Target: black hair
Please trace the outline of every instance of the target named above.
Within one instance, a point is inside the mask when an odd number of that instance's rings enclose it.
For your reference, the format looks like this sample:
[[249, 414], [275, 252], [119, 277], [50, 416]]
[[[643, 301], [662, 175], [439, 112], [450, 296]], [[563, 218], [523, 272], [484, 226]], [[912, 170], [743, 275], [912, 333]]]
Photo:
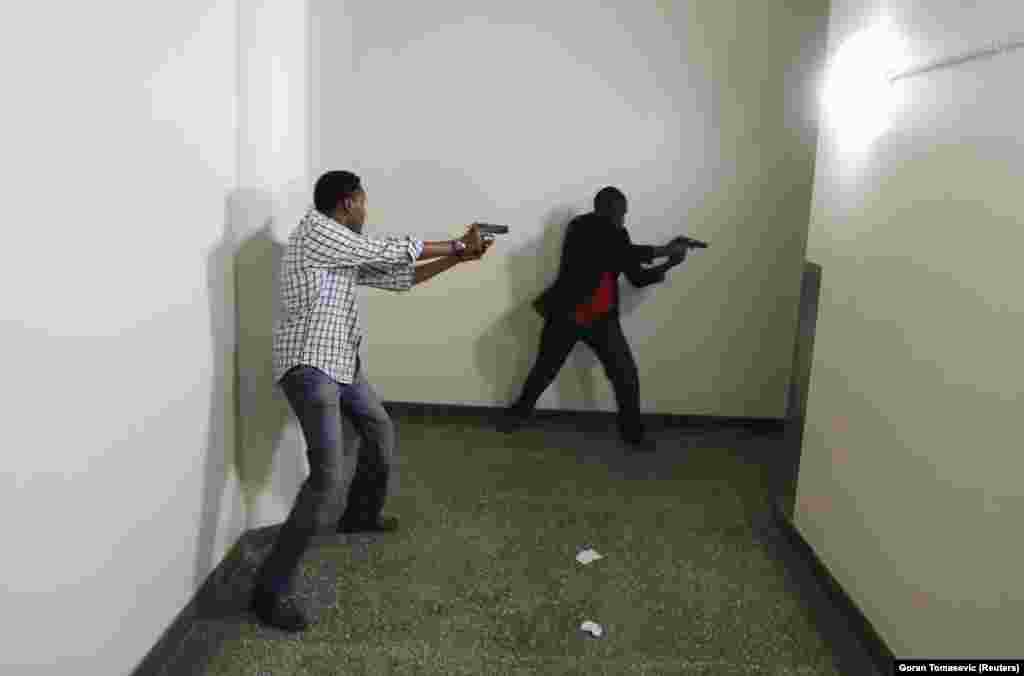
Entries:
[[328, 171], [320, 176], [315, 185], [314, 192], [314, 202], [316, 210], [329, 217], [335, 210], [340, 202], [351, 197], [357, 193], [363, 190], [359, 176], [349, 171]]
[[603, 187], [595, 196], [594, 201], [594, 210], [598, 213], [605, 213], [618, 204], [626, 201], [626, 197], [622, 191], [615, 187], [611, 186]]

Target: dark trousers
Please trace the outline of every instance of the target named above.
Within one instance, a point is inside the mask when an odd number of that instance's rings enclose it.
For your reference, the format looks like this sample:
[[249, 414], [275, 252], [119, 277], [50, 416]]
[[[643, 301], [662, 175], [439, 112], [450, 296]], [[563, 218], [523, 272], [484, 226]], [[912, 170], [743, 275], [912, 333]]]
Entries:
[[577, 341], [582, 340], [596, 353], [613, 387], [618, 407], [618, 424], [620, 435], [629, 442], [643, 438], [644, 432], [640, 417], [638, 368], [624, 334], [618, 313], [612, 313], [588, 327], [581, 327], [569, 318], [547, 316], [541, 335], [537, 359], [525, 383], [521, 394], [511, 408], [516, 413], [522, 415], [531, 413], [541, 395], [554, 380]]
[[302, 486], [270, 553], [257, 574], [256, 584], [258, 588], [280, 594], [289, 590], [301, 559], [324, 518], [324, 510], [333, 502], [331, 498], [342, 486], [342, 415], [349, 416], [360, 435], [362, 442], [341, 521], [373, 520], [378, 517], [385, 501], [395, 445], [395, 426], [366, 378], [357, 359], [356, 374], [353, 384], [339, 384], [320, 370], [307, 366], [298, 366], [287, 373], [281, 382], [281, 386], [300, 423], [305, 438], [310, 472]]

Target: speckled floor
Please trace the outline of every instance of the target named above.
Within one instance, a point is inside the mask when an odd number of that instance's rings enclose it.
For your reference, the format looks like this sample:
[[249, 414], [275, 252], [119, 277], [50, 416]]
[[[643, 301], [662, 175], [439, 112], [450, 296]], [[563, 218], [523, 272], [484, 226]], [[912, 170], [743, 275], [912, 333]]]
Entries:
[[[636, 674], [866, 676], [876, 673], [817, 591], [793, 567], [768, 515], [771, 492], [793, 488], [779, 483], [794, 461], [792, 442], [719, 428], [654, 430], [661, 447], [654, 455], [626, 455], [614, 439], [614, 426], [550, 419], [506, 437], [482, 420], [428, 420], [395, 416], [399, 437], [399, 482], [386, 511], [401, 518], [399, 533], [325, 537], [304, 558], [299, 592], [310, 604], [317, 624], [297, 636], [259, 626], [243, 609], [250, 580], [239, 580], [233, 597], [203, 608], [176, 660], [167, 665], [166, 676], [269, 676], [393, 674]], [[605, 557], [585, 567], [574, 560], [578, 552], [591, 546]], [[579, 629], [587, 619], [604, 627], [597, 639]]]

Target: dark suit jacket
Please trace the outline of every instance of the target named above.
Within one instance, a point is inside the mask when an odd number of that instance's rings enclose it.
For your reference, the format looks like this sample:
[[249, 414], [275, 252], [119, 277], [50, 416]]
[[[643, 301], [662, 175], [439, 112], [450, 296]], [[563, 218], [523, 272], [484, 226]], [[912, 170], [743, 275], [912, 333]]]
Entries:
[[[650, 263], [654, 260], [655, 246], [633, 244], [627, 231], [595, 213], [591, 212], [576, 217], [569, 224], [564, 242], [559, 274], [553, 285], [534, 301], [534, 307], [543, 316], [566, 316], [572, 313], [578, 304], [586, 301], [598, 288], [603, 272], [611, 272], [617, 281], [619, 273], [624, 273], [634, 286], [642, 287], [665, 280], [664, 272], [642, 268], [642, 263]], [[617, 305], [612, 311], [616, 315], [619, 310]]]

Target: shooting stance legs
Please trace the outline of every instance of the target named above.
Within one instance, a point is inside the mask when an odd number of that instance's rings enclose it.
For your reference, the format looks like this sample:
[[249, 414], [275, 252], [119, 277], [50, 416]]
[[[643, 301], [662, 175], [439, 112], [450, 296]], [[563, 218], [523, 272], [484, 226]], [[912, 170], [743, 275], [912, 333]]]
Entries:
[[279, 628], [296, 631], [306, 628], [310, 621], [304, 610], [288, 597], [301, 559], [321, 524], [326, 520], [325, 510], [331, 502], [332, 495], [342, 487], [342, 414], [349, 415], [362, 439], [357, 465], [349, 490], [345, 511], [337, 525], [340, 532], [393, 530], [397, 524], [394, 519], [383, 520], [380, 513], [385, 501], [395, 442], [394, 425], [368, 382], [357, 358], [355, 383], [347, 385], [339, 384], [317, 369], [309, 366], [294, 367], [283, 379], [281, 385], [301, 425], [307, 446], [307, 455], [310, 471], [269, 554], [258, 571], [252, 602], [253, 609], [265, 622]]
[[629, 444], [648, 445], [640, 416], [638, 371], [634, 357], [623, 332], [618, 316], [613, 314], [594, 322], [590, 327], [581, 327], [569, 319], [547, 318], [541, 336], [537, 359], [527, 378], [519, 397], [506, 411], [498, 426], [501, 431], [509, 432], [523, 425], [528, 419], [541, 395], [554, 380], [577, 341], [582, 340], [596, 353], [613, 387], [618, 407], [617, 420], [620, 437]]

